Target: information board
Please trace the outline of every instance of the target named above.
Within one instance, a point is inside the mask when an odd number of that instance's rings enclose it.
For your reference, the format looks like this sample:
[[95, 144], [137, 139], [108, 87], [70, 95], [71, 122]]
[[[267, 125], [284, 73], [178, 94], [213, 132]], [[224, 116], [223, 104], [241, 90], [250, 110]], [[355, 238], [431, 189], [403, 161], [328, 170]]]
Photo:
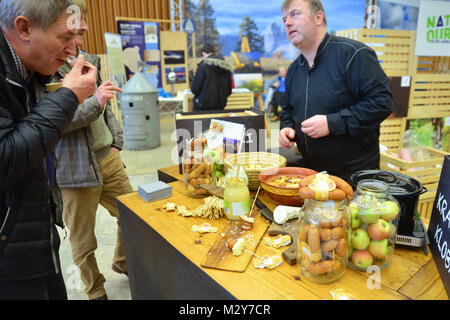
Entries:
[[160, 28], [159, 23], [154, 22], [117, 20], [117, 28], [122, 40], [123, 55], [127, 78], [128, 79], [135, 73], [141, 70], [149, 81], [158, 88], [162, 87], [161, 53], [160, 38]]

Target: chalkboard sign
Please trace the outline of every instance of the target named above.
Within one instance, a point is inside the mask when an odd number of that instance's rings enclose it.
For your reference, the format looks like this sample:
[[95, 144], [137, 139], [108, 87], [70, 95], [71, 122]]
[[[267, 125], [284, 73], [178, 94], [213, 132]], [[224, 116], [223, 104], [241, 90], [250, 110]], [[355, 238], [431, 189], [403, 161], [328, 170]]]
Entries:
[[432, 213], [430, 220], [428, 231], [428, 235], [430, 240], [430, 247], [433, 257], [447, 293], [450, 297], [450, 156], [446, 156], [443, 165]]

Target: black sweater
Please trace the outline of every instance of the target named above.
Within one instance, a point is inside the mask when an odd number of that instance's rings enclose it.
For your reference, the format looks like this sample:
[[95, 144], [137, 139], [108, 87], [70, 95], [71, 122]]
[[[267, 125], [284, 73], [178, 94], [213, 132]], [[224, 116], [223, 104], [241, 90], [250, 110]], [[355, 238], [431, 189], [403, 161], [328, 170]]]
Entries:
[[[327, 33], [318, 49], [312, 69], [302, 54], [289, 67], [286, 79], [285, 103], [281, 115], [280, 129], [287, 127], [295, 129], [296, 133], [295, 141], [304, 159], [304, 166], [320, 171], [326, 170], [331, 174], [347, 179], [354, 172], [366, 169], [375, 169], [379, 167], [379, 124], [393, 112], [393, 98], [388, 84], [388, 80], [378, 61], [376, 54], [372, 49], [359, 42], [346, 38], [331, 36]], [[326, 115], [330, 132], [328, 136], [316, 139], [312, 138], [301, 132], [301, 122], [315, 115]]]

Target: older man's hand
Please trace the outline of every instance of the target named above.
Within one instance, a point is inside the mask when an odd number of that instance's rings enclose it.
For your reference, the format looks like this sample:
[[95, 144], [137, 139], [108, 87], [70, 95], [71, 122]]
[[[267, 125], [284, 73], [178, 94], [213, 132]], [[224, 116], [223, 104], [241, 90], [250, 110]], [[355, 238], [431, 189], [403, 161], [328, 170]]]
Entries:
[[98, 88], [95, 94], [99, 103], [101, 109], [103, 109], [108, 101], [114, 97], [114, 93], [117, 91], [118, 92], [122, 92], [124, 91], [120, 88], [114, 85], [114, 83], [110, 81], [106, 81], [100, 86]]
[[83, 103], [84, 100], [94, 94], [96, 90], [97, 74], [97, 68], [85, 60], [85, 58], [83, 55], [79, 55], [75, 62], [72, 69], [64, 78], [62, 83], [63, 87], [66, 87], [73, 91], [79, 100], [79, 104]]

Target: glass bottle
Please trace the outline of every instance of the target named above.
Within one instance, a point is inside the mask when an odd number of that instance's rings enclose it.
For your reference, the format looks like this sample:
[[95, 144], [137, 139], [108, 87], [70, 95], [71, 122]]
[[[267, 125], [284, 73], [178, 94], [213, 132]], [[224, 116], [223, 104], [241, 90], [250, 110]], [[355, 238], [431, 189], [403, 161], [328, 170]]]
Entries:
[[337, 202], [333, 201], [320, 201], [307, 199], [301, 210], [298, 222], [297, 255], [297, 265], [302, 276], [314, 282], [321, 283], [329, 283], [337, 280], [343, 276], [345, 272], [348, 259], [350, 226], [350, 211], [347, 205], [347, 200]]
[[226, 217], [230, 220], [239, 220], [239, 216], [244, 215], [248, 215], [250, 211], [251, 199], [249, 190], [247, 186], [243, 180], [238, 178], [232, 177], [234, 178], [228, 178], [226, 181], [224, 193], [224, 212]]
[[399, 205], [395, 198], [390, 195], [390, 186], [384, 182], [373, 179], [366, 179], [358, 182], [357, 188], [353, 199], [349, 205], [352, 217], [351, 221], [350, 251], [349, 266], [360, 271], [367, 271], [367, 268], [374, 265], [378, 266], [381, 270], [385, 268], [391, 263], [394, 253], [398, 221]]

